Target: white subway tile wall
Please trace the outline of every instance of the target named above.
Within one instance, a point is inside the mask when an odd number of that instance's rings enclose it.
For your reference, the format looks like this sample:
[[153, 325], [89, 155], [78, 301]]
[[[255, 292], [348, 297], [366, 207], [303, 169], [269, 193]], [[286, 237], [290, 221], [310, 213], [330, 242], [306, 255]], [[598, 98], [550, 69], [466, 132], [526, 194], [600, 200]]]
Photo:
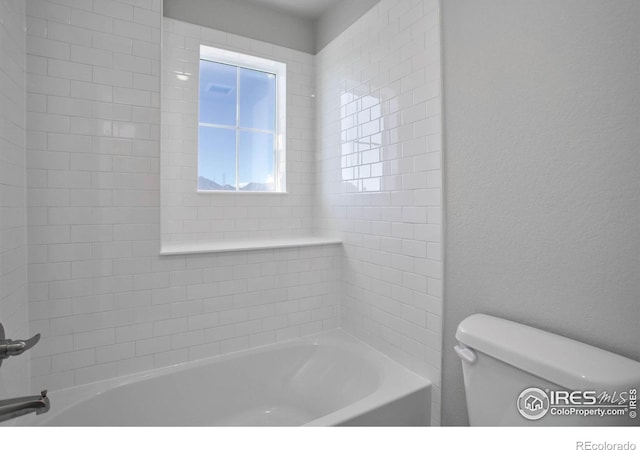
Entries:
[[[242, 37], [168, 19], [161, 30], [161, 0], [82, 1], [30, 0], [27, 4], [27, 145], [27, 166], [15, 156], [15, 173], [2, 173], [2, 189], [20, 190], [19, 170], [27, 172], [29, 325], [32, 333], [41, 332], [44, 340], [31, 351], [31, 387], [55, 389], [296, 337], [341, 326], [434, 382], [433, 424], [439, 424], [442, 295], [441, 162], [439, 11], [436, 0], [383, 0], [315, 57]], [[188, 88], [167, 75], [175, 71], [197, 74], [197, 46], [202, 43], [284, 61], [288, 64], [288, 194], [195, 195], [195, 84]], [[338, 245], [197, 255], [158, 256], [160, 241], [209, 240], [313, 233], [342, 235], [345, 249]], [[1, 309], [26, 314], [26, 297], [17, 284], [16, 294], [2, 299]], [[160, 54], [162, 33], [166, 59], [162, 103]], [[2, 102], [14, 94], [7, 91], [6, 63], [2, 65]], [[21, 228], [17, 212], [13, 223], [2, 223], [2, 231]], [[161, 127], [164, 141], [161, 181]], [[12, 211], [24, 211], [24, 203], [17, 203]], [[2, 244], [3, 277], [6, 263]]]
[[[4, 326], [8, 338], [23, 339], [28, 337], [27, 292], [26, 200], [25, 99], [25, 11], [24, 0], [8, 0], [0, 2], [0, 90], [0, 321]], [[0, 371], [0, 399], [29, 394], [29, 356], [23, 356], [5, 360]]]
[[[43, 333], [43, 340], [32, 351], [32, 387], [55, 389], [274, 342], [339, 326], [339, 314], [342, 250], [339, 245], [199, 255], [160, 256], [160, 104], [161, 0], [83, 1], [31, 0], [27, 1], [27, 117], [29, 284], [29, 316], [31, 332]], [[224, 215], [244, 210], [252, 222], [267, 223], [278, 214], [300, 225], [311, 216], [311, 154], [314, 141], [301, 130], [312, 125], [309, 108], [293, 103], [291, 109], [298, 112], [301, 125], [291, 133], [291, 173], [294, 204], [261, 202], [260, 215], [254, 216], [255, 202], [232, 199]], [[245, 49], [247, 44], [257, 52], [288, 60], [295, 74], [312, 68], [310, 56], [304, 64], [295, 52], [280, 55], [279, 49], [226, 34], [224, 38], [229, 48]], [[219, 33], [197, 28], [206, 42], [215, 42]], [[198, 204], [185, 204], [184, 211], [198, 213]], [[308, 73], [298, 81], [302, 86], [313, 74]]]
[[340, 232], [344, 242], [344, 265], [341, 322], [344, 328], [434, 382], [432, 416], [434, 424], [439, 424], [440, 411], [441, 327], [442, 320], [441, 129], [439, 6], [436, 0], [383, 0], [321, 51], [316, 57], [317, 121], [317, 206], [318, 226], [322, 232]]
[[[312, 211], [314, 180], [313, 172], [314, 154], [314, 131], [315, 117], [313, 100], [315, 68], [313, 55], [164, 17], [162, 113], [162, 242], [194, 243], [230, 239], [248, 239], [290, 236], [311, 235], [313, 227]], [[196, 193], [197, 179], [197, 157], [199, 65], [199, 48], [201, 44], [287, 63], [287, 194], [262, 194]]]

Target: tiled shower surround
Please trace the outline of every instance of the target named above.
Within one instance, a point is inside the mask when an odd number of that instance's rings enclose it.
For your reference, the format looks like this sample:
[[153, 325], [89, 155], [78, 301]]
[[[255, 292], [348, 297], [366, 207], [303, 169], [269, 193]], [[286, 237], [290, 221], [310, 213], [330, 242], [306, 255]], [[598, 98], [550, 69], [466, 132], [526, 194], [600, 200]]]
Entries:
[[161, 229], [160, 155], [161, 105], [161, 0], [27, 0], [26, 125], [29, 332], [43, 334], [43, 340], [31, 352], [31, 390], [54, 389], [274, 342], [341, 326], [434, 382], [434, 424], [439, 418], [441, 290], [439, 34], [437, 1], [383, 0], [315, 57], [226, 33], [189, 26], [168, 28], [178, 42], [183, 29], [185, 46], [195, 28], [225, 48], [286, 61], [305, 81], [287, 89], [298, 94], [289, 98], [288, 109], [302, 117], [289, 130], [288, 178], [295, 187], [290, 206], [282, 193], [264, 209], [239, 198], [224, 206], [225, 214], [251, 211], [253, 221], [277, 226], [278, 214], [298, 218], [294, 231], [339, 234], [345, 244], [194, 255], [159, 256]]
[[341, 323], [344, 328], [433, 382], [433, 422], [439, 421], [441, 349], [442, 285], [441, 121], [439, 19], [437, 1], [383, 1], [317, 54], [316, 62], [317, 118], [318, 226], [326, 232], [341, 234], [344, 242], [344, 263]]
[[51, 2], [28, 1], [28, 105], [30, 329], [44, 334], [43, 342], [32, 350], [33, 389], [64, 387], [291, 338], [338, 326], [341, 247], [335, 246], [160, 257], [160, 142], [160, 1], [104, 2], [79, 2], [86, 10]]

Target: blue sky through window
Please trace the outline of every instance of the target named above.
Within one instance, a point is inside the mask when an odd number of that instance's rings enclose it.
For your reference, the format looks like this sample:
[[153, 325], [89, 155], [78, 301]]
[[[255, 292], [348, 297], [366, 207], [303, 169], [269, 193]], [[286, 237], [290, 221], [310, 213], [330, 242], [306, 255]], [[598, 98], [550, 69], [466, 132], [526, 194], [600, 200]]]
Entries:
[[273, 169], [274, 165], [273, 142], [273, 135], [268, 133], [240, 131], [238, 148], [239, 154], [239, 184], [241, 190], [255, 190], [256, 186], [252, 186], [253, 183], [267, 184], [272, 186], [274, 181], [274, 176]]
[[237, 67], [233, 66], [209, 61], [201, 60], [200, 69], [200, 100], [199, 104], [200, 122], [204, 122], [219, 125], [236, 126], [237, 93]]
[[274, 136], [276, 129], [276, 77], [272, 74], [201, 59], [200, 65], [199, 127], [198, 140], [198, 189], [203, 190], [242, 190], [269, 191], [274, 189]]
[[213, 185], [201, 185], [201, 189], [206, 190], [215, 190], [224, 189], [224, 186], [228, 186], [225, 190], [235, 189], [236, 181], [236, 133], [234, 129], [219, 128], [204, 126], [200, 126], [198, 136], [199, 141], [198, 152], [198, 165], [199, 175], [219, 185], [221, 187], [213, 187]]
[[241, 68], [239, 72], [240, 98], [240, 127], [258, 129], [271, 131], [275, 131], [276, 101], [275, 94], [275, 75], [253, 70]]

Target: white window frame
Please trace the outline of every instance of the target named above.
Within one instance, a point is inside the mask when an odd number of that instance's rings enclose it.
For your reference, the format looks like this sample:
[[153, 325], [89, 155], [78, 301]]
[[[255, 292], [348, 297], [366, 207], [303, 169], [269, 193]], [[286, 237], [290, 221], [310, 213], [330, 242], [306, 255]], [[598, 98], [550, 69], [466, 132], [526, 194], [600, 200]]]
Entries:
[[[236, 175], [236, 190], [201, 190], [196, 187], [197, 193], [210, 194], [273, 194], [286, 193], [286, 69], [286, 64], [281, 62], [221, 49], [200, 44], [200, 56], [198, 61], [199, 67], [201, 60], [205, 60], [274, 74], [276, 78], [276, 124], [274, 136], [274, 191], [242, 191], [238, 189], [238, 180]], [[236, 174], [238, 170], [238, 142], [236, 142]], [[200, 100], [199, 81], [198, 82], [198, 105]], [[198, 116], [198, 129], [202, 126]], [[195, 149], [199, 149], [199, 141]], [[199, 160], [197, 170], [199, 175]], [[200, 66], [197, 73], [200, 74]]]

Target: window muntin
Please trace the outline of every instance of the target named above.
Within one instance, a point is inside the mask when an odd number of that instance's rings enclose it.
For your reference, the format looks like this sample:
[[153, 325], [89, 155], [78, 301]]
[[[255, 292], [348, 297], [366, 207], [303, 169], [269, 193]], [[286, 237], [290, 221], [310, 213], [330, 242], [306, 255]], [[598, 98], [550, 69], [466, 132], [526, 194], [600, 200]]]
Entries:
[[198, 155], [198, 192], [285, 192], [285, 158], [284, 151], [286, 68], [284, 64], [247, 55], [201, 46], [199, 96]]

